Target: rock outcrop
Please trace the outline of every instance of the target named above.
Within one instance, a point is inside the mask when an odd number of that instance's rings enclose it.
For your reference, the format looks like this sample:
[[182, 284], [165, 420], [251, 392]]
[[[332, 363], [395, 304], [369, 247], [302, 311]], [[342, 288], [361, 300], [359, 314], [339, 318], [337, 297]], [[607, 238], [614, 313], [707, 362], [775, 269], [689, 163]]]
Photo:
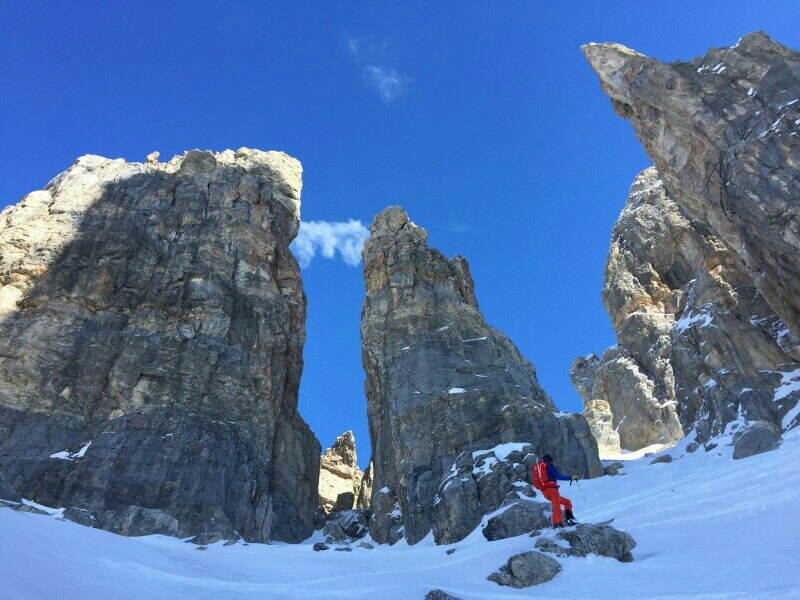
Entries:
[[[800, 157], [796, 122], [800, 120], [800, 55], [758, 32], [744, 37], [734, 47], [710, 50], [703, 59], [666, 65], [616, 44], [591, 44], [583, 48], [618, 114], [629, 120], [657, 168], [640, 174], [615, 231], [607, 269], [604, 300], [621, 344], [598, 360], [576, 362], [573, 370], [583, 388], [595, 373], [591, 400], [620, 390], [612, 381], [625, 377], [625, 387], [636, 386], [638, 396], [650, 396], [663, 405], [673, 400], [684, 432], [695, 431], [700, 443], [717, 436], [731, 436], [752, 422], [763, 420], [782, 430], [796, 425], [800, 395], [800, 346], [797, 338], [800, 279], [800, 181], [797, 174]], [[613, 403], [609, 401], [616, 423], [619, 418]]]
[[793, 334], [800, 337], [800, 181], [797, 176], [800, 150], [796, 124], [800, 117], [800, 53], [775, 42], [761, 31], [742, 37], [733, 47], [710, 49], [706, 55], [686, 63], [663, 64], [618, 44], [588, 44], [583, 51], [597, 74], [617, 113], [631, 122], [640, 141], [658, 169], [672, 197], [693, 220], [705, 224], [747, 271], [765, 298]]
[[158, 530], [190, 536], [214, 528], [255, 541], [300, 541], [312, 533], [320, 446], [297, 411], [305, 321], [305, 300], [298, 265], [288, 247], [299, 227], [301, 164], [283, 153], [243, 149], [218, 153], [191, 151], [166, 163], [141, 164], [84, 155], [45, 187], [0, 213], [0, 470], [22, 496], [48, 506], [85, 509], [99, 519], [146, 533], [147, 517], [159, 513]]
[[621, 562], [633, 562], [633, 556], [631, 551], [636, 547], [636, 543], [630, 534], [616, 529], [607, 523], [598, 524], [580, 524], [575, 527], [560, 531], [554, 537], [540, 537], [536, 542], [535, 547], [546, 552], [550, 552], [560, 556], [568, 556], [585, 557], [592, 553], [598, 556], [614, 558]]
[[357, 465], [357, 458], [354, 437], [352, 431], [347, 431], [336, 439], [333, 445], [322, 454], [320, 461], [319, 490], [319, 504], [327, 511], [341, 511], [353, 509], [358, 500], [362, 485], [364, 474]]
[[[586, 477], [601, 475], [602, 469], [597, 456], [597, 445], [583, 416], [560, 413], [537, 382], [535, 369], [504, 334], [488, 326], [479, 311], [467, 262], [458, 256], [450, 260], [426, 244], [427, 232], [410, 221], [401, 207], [389, 207], [375, 218], [362, 252], [367, 297], [362, 312], [362, 337], [374, 484], [371, 535], [381, 544], [402, 534], [413, 545], [431, 531], [439, 544], [460, 540], [479, 523], [482, 515], [499, 507], [497, 490], [512, 484], [504, 465], [496, 474], [489, 465], [475, 467], [481, 454], [494, 454], [492, 464], [516, 449], [521, 478], [527, 477], [522, 446], [530, 444], [529, 462], [537, 452], [557, 456], [562, 470]], [[497, 485], [482, 485], [479, 479], [490, 474]]]

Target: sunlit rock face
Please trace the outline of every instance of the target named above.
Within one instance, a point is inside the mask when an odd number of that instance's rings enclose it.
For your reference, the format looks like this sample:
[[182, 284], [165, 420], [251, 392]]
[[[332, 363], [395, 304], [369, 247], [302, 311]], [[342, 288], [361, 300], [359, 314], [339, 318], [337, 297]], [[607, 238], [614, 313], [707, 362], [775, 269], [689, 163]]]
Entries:
[[617, 433], [620, 449], [635, 450], [655, 444], [673, 444], [690, 431], [699, 443], [740, 433], [752, 422], [764, 420], [780, 429], [796, 404], [798, 393], [788, 393], [787, 381], [799, 375], [799, 343], [766, 302], [750, 278], [720, 240], [706, 226], [691, 219], [669, 195], [655, 167], [638, 174], [614, 230], [606, 268], [603, 300], [620, 342], [599, 356], [590, 355], [576, 359], [570, 372], [574, 385], [584, 399], [586, 416], [605, 456], [617, 454], [613, 433]]
[[352, 431], [347, 431], [336, 439], [333, 445], [322, 454], [320, 462], [319, 492], [319, 505], [329, 512], [353, 509], [357, 505], [361, 491], [364, 474], [358, 466], [356, 452], [355, 439]]
[[218, 153], [192, 151], [161, 164], [154, 153], [145, 164], [85, 155], [47, 185], [0, 213], [0, 470], [23, 496], [49, 506], [82, 508], [99, 515], [138, 506], [134, 511], [158, 510], [183, 536], [212, 531], [253, 540], [299, 541], [310, 535], [315, 507], [320, 445], [296, 410], [302, 363], [306, 304], [297, 262], [288, 248], [299, 227], [301, 165], [283, 153], [243, 149]]
[[[393, 542], [404, 536], [409, 543], [416, 543], [432, 530], [436, 542], [449, 543], [467, 536], [484, 514], [499, 507], [495, 491], [513, 487], [515, 469], [520, 469], [521, 485], [527, 475], [523, 455], [502, 461], [496, 456], [503, 444], [527, 445], [526, 454], [547, 453], [557, 456], [562, 470], [586, 477], [602, 474], [595, 441], [583, 416], [560, 412], [538, 383], [534, 367], [505, 335], [487, 325], [478, 308], [467, 261], [459, 256], [449, 260], [427, 244], [427, 231], [411, 222], [401, 207], [390, 207], [376, 216], [362, 251], [366, 297], [362, 312], [362, 346], [372, 450], [373, 514], [370, 526], [372, 537], [380, 543]], [[487, 486], [490, 476], [496, 485]]]

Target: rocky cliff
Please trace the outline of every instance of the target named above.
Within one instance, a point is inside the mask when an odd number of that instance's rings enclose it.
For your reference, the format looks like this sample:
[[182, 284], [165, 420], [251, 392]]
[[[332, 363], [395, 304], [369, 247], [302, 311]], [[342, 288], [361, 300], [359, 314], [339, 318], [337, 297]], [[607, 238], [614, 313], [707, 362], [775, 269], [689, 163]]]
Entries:
[[[559, 412], [537, 381], [535, 369], [504, 334], [488, 326], [478, 308], [467, 261], [458, 256], [450, 260], [426, 244], [427, 232], [410, 221], [401, 207], [391, 207], [376, 216], [362, 253], [366, 293], [361, 326], [372, 456], [373, 498], [370, 532], [378, 543], [393, 542], [403, 536], [412, 545], [432, 530], [437, 543], [450, 543], [463, 538], [479, 523], [483, 515], [496, 509], [517, 483], [523, 485], [527, 472], [522, 459], [532, 460], [535, 453], [551, 453], [565, 472], [588, 477], [601, 474], [596, 443], [583, 416]], [[502, 462], [513, 450], [519, 455], [526, 442], [533, 453]]]
[[315, 507], [320, 446], [296, 410], [304, 341], [305, 301], [298, 265], [288, 247], [298, 230], [301, 183], [301, 164], [283, 153], [243, 149], [219, 153], [192, 151], [163, 164], [154, 157], [144, 164], [84, 155], [48, 185], [0, 213], [0, 470], [21, 495], [48, 506], [84, 508], [104, 523], [135, 505], [174, 523], [179, 536], [213, 532], [258, 541], [298, 541], [310, 534]]
[[339, 511], [353, 509], [359, 498], [364, 473], [358, 468], [355, 441], [352, 431], [347, 431], [336, 439], [333, 445], [322, 454], [320, 462], [319, 489], [319, 505], [327, 511]]
[[706, 226], [752, 279], [759, 291], [792, 333], [800, 337], [800, 195], [798, 122], [800, 118], [800, 53], [775, 42], [760, 31], [741, 38], [733, 47], [710, 49], [706, 55], [686, 63], [663, 64], [618, 44], [590, 44], [582, 48], [618, 114], [628, 120], [660, 173], [670, 196], [691, 219]]
[[604, 453], [614, 453], [613, 433], [617, 433], [622, 449], [634, 450], [657, 443], [672, 444], [691, 431], [699, 443], [744, 432], [754, 421], [765, 421], [778, 431], [790, 424], [783, 422], [797, 402], [799, 393], [787, 393], [786, 380], [800, 374], [800, 344], [766, 302], [750, 278], [720, 240], [703, 224], [689, 218], [668, 193], [656, 169], [651, 167], [637, 176], [613, 233], [606, 267], [603, 300], [620, 342], [601, 356], [580, 357], [574, 362], [570, 375], [586, 406], [586, 415]]

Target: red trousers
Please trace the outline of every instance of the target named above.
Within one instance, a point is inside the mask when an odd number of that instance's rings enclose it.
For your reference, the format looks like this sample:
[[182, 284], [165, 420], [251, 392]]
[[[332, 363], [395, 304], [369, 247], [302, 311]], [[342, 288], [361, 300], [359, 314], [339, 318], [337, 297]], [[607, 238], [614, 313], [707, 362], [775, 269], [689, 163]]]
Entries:
[[553, 526], [562, 522], [562, 514], [561, 505], [563, 505], [565, 510], [572, 510], [572, 505], [569, 499], [560, 496], [557, 488], [550, 488], [543, 491], [545, 498], [551, 502], [553, 508], [552, 515]]

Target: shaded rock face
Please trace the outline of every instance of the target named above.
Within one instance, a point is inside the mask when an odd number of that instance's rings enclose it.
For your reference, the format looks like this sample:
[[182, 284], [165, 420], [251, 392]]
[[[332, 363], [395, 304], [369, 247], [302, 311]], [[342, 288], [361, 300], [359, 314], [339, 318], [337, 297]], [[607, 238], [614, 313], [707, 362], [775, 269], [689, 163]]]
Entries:
[[482, 532], [486, 540], [493, 541], [518, 536], [548, 527], [551, 523], [550, 515], [551, 509], [550, 503], [523, 500], [512, 505], [500, 514], [489, 519]]
[[371, 501], [373, 490], [372, 465], [371, 461], [364, 472], [356, 499], [356, 508], [360, 510], [369, 510], [371, 507]]
[[[472, 452], [490, 450], [503, 443], [529, 443], [534, 452], [553, 454], [564, 471], [587, 477], [601, 474], [596, 443], [584, 418], [559, 412], [537, 382], [535, 369], [506, 336], [487, 325], [479, 311], [467, 262], [458, 256], [450, 260], [426, 244], [427, 232], [410, 221], [401, 207], [389, 207], [375, 218], [362, 252], [367, 295], [362, 312], [362, 351], [367, 380], [365, 384], [371, 440], [374, 485], [371, 530], [374, 540], [385, 543], [392, 528], [386, 522], [401, 515], [404, 534], [409, 543], [418, 542], [433, 528], [436, 541], [460, 539], [476, 526], [485, 510], [478, 479], [469, 475], [471, 482], [449, 476], [460, 469], [474, 469]], [[444, 489], [446, 478], [457, 490]], [[460, 454], [466, 453], [463, 464], [456, 464]]]
[[618, 434], [622, 449], [634, 450], [654, 444], [672, 444], [692, 430], [701, 444], [714, 437], [729, 436], [749, 421], [765, 420], [780, 428], [800, 395], [790, 391], [794, 378], [800, 378], [800, 345], [767, 303], [739, 262], [705, 224], [695, 221], [673, 200], [655, 168], [648, 168], [635, 179], [624, 210], [614, 228], [606, 268], [603, 300], [620, 343], [599, 357], [592, 355], [576, 359], [571, 370], [571, 379], [584, 400], [586, 416], [607, 455], [614, 454], [611, 429]]
[[734, 441], [733, 459], [740, 459], [777, 449], [781, 443], [780, 431], [773, 425], [764, 421], [757, 421], [736, 434]]
[[796, 120], [800, 119], [800, 53], [775, 42], [761, 31], [742, 37], [733, 47], [710, 49], [705, 56], [685, 63], [664, 64], [617, 44], [590, 44], [583, 49], [618, 114], [631, 122], [640, 141], [665, 180], [670, 195], [693, 220], [705, 224], [739, 262], [776, 313], [796, 336], [800, 335], [800, 180], [797, 176], [800, 151]]
[[298, 265], [288, 248], [299, 226], [301, 166], [283, 153], [242, 149], [215, 154], [193, 150], [166, 163], [140, 164], [85, 155], [45, 187], [0, 213], [0, 469], [23, 496], [46, 505], [87, 509], [98, 515], [131, 507], [161, 511], [177, 521], [179, 535], [193, 535], [211, 521], [252, 541], [299, 541], [310, 535], [318, 475], [319, 444], [296, 410], [304, 341], [305, 301]]
[[322, 455], [320, 461], [319, 490], [319, 504], [327, 511], [340, 511], [353, 509], [359, 496], [364, 473], [358, 467], [354, 436], [352, 431], [347, 431], [336, 439], [332, 447], [326, 450]]

